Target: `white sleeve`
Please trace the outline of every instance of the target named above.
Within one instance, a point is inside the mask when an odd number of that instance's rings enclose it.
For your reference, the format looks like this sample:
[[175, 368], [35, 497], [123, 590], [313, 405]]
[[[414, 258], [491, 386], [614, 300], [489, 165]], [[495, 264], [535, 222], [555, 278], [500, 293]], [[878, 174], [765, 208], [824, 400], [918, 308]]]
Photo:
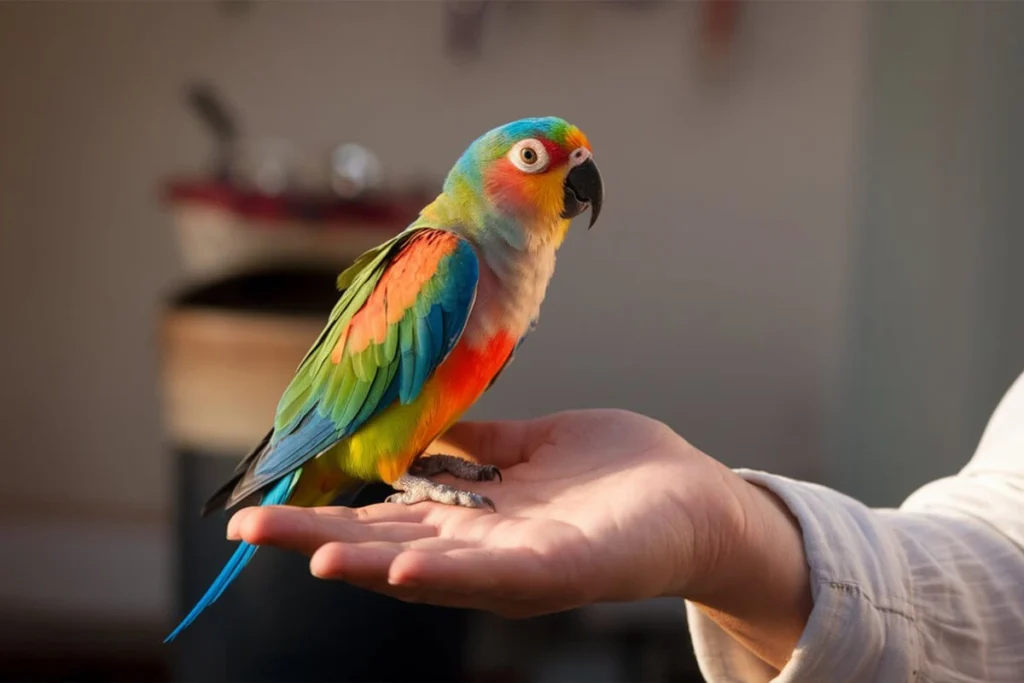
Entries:
[[898, 510], [873, 509], [828, 488], [755, 471], [738, 470], [747, 481], [771, 490], [783, 500], [801, 525], [810, 572], [814, 605], [808, 623], [789, 664], [780, 672], [766, 665], [688, 602], [689, 628], [701, 670], [709, 683], [774, 681], [784, 683], [1020, 682], [1024, 680], [1024, 374], [1004, 397], [991, 419], [974, 458], [958, 475], [934, 481], [912, 494]]

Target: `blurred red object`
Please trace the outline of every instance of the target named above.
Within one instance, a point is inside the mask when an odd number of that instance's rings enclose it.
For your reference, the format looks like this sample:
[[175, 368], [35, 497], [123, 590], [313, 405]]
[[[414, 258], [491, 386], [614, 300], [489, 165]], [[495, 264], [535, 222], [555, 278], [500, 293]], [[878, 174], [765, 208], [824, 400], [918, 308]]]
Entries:
[[704, 0], [703, 7], [702, 40], [708, 50], [715, 56], [727, 50], [735, 35], [739, 13], [740, 0]]
[[699, 43], [702, 54], [703, 64], [713, 74], [719, 74], [729, 60], [730, 51], [735, 37], [739, 14], [739, 0], [703, 0], [701, 7], [700, 39]]
[[352, 221], [387, 223], [414, 218], [420, 210], [431, 198], [425, 193], [411, 193], [405, 196], [383, 198], [345, 199], [332, 194], [301, 194], [293, 193], [272, 195], [255, 190], [248, 190], [224, 183], [205, 181], [171, 181], [164, 197], [173, 204], [201, 204], [230, 211], [243, 218], [287, 225], [294, 221], [304, 221], [318, 224], [324, 229], [342, 229]]

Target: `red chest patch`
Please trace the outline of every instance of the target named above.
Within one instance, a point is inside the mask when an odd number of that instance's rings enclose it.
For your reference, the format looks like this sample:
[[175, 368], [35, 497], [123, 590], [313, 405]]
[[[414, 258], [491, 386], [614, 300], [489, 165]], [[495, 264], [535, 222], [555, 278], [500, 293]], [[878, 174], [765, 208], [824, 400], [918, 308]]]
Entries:
[[468, 407], [483, 393], [506, 362], [516, 342], [508, 334], [500, 333], [493, 338], [485, 345], [475, 348], [471, 347], [461, 339], [437, 372], [437, 379], [445, 394], [444, 403], [454, 403], [454, 408], [463, 410]]

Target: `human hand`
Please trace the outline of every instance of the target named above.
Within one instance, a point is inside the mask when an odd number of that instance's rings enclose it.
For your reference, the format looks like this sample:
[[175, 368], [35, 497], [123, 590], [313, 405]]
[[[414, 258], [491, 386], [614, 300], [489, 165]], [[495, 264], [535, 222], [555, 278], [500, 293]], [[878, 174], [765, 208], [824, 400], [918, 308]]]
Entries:
[[[309, 554], [312, 573], [321, 578], [339, 579], [404, 600], [487, 610], [506, 616], [522, 617], [564, 610], [594, 602], [634, 600], [659, 596], [681, 596], [707, 607], [712, 617], [720, 617], [737, 637], [772, 664], [785, 663], [806, 621], [806, 614], [787, 621], [774, 603], [807, 593], [806, 564], [801, 571], [771, 566], [780, 553], [803, 560], [799, 530], [767, 492], [752, 486], [657, 421], [624, 411], [579, 411], [523, 422], [461, 423], [427, 452], [459, 455], [502, 468], [503, 481], [472, 484], [472, 489], [493, 499], [497, 512], [425, 502], [410, 506], [384, 503], [357, 509], [334, 507], [305, 509], [286, 506], [242, 509], [231, 519], [227, 535], [258, 545], [272, 545]], [[782, 645], [760, 643], [744, 626], [744, 615], [770, 620], [773, 632], [786, 632]]]

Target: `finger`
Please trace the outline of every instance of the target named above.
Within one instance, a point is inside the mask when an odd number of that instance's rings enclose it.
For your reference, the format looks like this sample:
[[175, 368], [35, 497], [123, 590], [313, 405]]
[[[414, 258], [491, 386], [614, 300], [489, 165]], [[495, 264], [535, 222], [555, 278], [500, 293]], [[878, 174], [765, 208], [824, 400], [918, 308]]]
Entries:
[[547, 420], [531, 420], [529, 421], [507, 421], [461, 422], [453, 426], [429, 448], [427, 452], [440, 452], [467, 457], [482, 463], [495, 465], [502, 469], [527, 461], [535, 450], [544, 440], [551, 428]]
[[478, 594], [470, 594], [398, 587], [386, 585], [380, 586], [359, 586], [407, 602], [453, 608], [478, 610], [490, 612], [509, 618], [518, 618], [537, 615], [553, 611], [552, 602], [539, 603], [494, 599]]
[[312, 554], [310, 561], [310, 571], [317, 578], [343, 580], [366, 587], [386, 584], [389, 567], [402, 550], [398, 543], [377, 543], [349, 544], [338, 542], [332, 542], [324, 545]]
[[490, 600], [541, 600], [554, 597], [564, 600], [575, 601], [583, 598], [584, 587], [562, 568], [527, 549], [504, 549], [459, 548], [440, 553], [415, 549], [400, 554], [394, 558], [389, 568], [388, 581], [391, 586], [417, 587], [433, 591], [473, 593]]
[[238, 529], [242, 522], [252, 513], [255, 508], [251, 507], [246, 507], [234, 513], [229, 520], [226, 529], [226, 536], [228, 540], [240, 540], [238, 533]]
[[[431, 539], [426, 542], [427, 550], [410, 551], [397, 544], [372, 544], [352, 545], [340, 543], [327, 544], [316, 552], [310, 562], [311, 572], [319, 578], [341, 580], [361, 588], [387, 595], [407, 602], [429, 604], [449, 607], [479, 609], [514, 618], [542, 614], [569, 604], [573, 596], [565, 591], [560, 591], [554, 599], [547, 593], [537, 600], [502, 597], [493, 590], [481, 593], [478, 582], [462, 581], [456, 576], [450, 577], [456, 585], [454, 589], [446, 590], [427, 580], [410, 582], [396, 585], [390, 577], [395, 566], [401, 563], [403, 558], [420, 554], [442, 556], [446, 545], [442, 539]], [[539, 591], [529, 590], [531, 594]]]
[[238, 524], [237, 533], [241, 539], [255, 545], [271, 545], [310, 555], [325, 544], [333, 542], [357, 543], [374, 542], [404, 543], [435, 536], [438, 532], [433, 526], [411, 522], [362, 522], [335, 516], [320, 515], [310, 510], [283, 507], [275, 509], [259, 509], [249, 514]]
[[388, 586], [388, 575], [391, 562], [402, 553], [414, 550], [436, 554], [444, 553], [465, 546], [464, 542], [453, 539], [433, 536], [407, 541], [394, 542], [380, 541], [368, 541], [360, 543], [330, 542], [325, 544], [316, 551], [311, 559], [311, 569], [315, 575], [321, 578], [343, 579], [347, 581], [376, 581]]
[[395, 503], [378, 503], [357, 508], [352, 508], [340, 506], [326, 506], [309, 508], [314, 514], [326, 517], [338, 517], [350, 520], [369, 523], [386, 522], [422, 522], [426, 514], [426, 510], [421, 506], [412, 506]]
[[229, 540], [240, 540], [239, 529], [252, 514], [264, 520], [269, 516], [276, 516], [282, 511], [303, 515], [321, 517], [325, 519], [337, 518], [367, 523], [388, 522], [421, 522], [427, 512], [421, 507], [382, 503], [359, 508], [350, 508], [342, 506], [328, 506], [309, 508], [303, 508], [292, 506], [247, 507], [237, 512], [228, 522], [226, 533]]
[[444, 607], [483, 610], [506, 616], [530, 616], [541, 613], [550, 608], [550, 604], [540, 605], [533, 603], [503, 600], [493, 600], [479, 594], [469, 594], [439, 591], [403, 586], [393, 586], [378, 578], [371, 580], [357, 579], [349, 577], [344, 582], [362, 589], [371, 591], [413, 604], [426, 604]]

